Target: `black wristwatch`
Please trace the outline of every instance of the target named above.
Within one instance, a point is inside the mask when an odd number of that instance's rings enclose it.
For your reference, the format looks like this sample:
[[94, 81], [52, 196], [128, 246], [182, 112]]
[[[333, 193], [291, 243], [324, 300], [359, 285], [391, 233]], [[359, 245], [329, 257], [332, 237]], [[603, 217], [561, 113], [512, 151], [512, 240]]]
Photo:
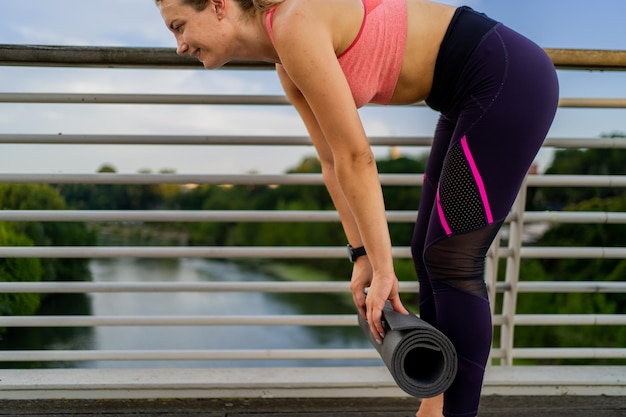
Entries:
[[361, 247], [354, 248], [349, 244], [347, 245], [348, 257], [350, 261], [350, 262], [354, 263], [357, 259], [358, 257], [366, 255], [366, 251], [364, 246], [359, 246]]

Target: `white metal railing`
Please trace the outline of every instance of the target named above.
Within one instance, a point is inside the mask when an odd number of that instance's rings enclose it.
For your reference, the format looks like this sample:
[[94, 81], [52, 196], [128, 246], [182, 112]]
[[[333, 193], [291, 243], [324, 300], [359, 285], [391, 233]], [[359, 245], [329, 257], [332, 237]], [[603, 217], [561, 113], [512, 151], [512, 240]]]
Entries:
[[[506, 247], [497, 238], [488, 255], [487, 277], [491, 294], [504, 293], [501, 311], [494, 311], [494, 324], [501, 329], [500, 345], [491, 356], [508, 366], [516, 359], [536, 359], [555, 358], [626, 359], [626, 348], [514, 348], [515, 326], [597, 325], [621, 326], [626, 324], [626, 315], [584, 315], [516, 314], [516, 300], [520, 293], [560, 292], [601, 293], [626, 293], [626, 282], [567, 282], [525, 282], [519, 280], [519, 262], [525, 258], [626, 258], [626, 248], [612, 247], [526, 247], [521, 240], [526, 223], [579, 223], [626, 224], [626, 212], [524, 212], [526, 187], [609, 187], [626, 188], [626, 176], [608, 175], [530, 175], [507, 222]], [[153, 222], [320, 222], [339, 221], [334, 211], [148, 211], [0, 210], [0, 221], [41, 222], [55, 221], [108, 222], [130, 221]], [[253, 258], [344, 258], [345, 248], [339, 247], [0, 247], [0, 257], [79, 258], [152, 257]], [[0, 282], [0, 293], [53, 293], [200, 292], [349, 293], [348, 282], [207, 282], [199, 283], [171, 282], [145, 283], [128, 281], [111, 283], [93, 282]], [[0, 351], [0, 361], [170, 360], [305, 359], [369, 359], [378, 357], [373, 349], [277, 350], [175, 350], [133, 351], [129, 350], [89, 351], [67, 350], [43, 351]], [[50, 316], [0, 317], [0, 327], [183, 326], [248, 325], [356, 326], [355, 315], [286, 315], [281, 316]], [[130, 54], [114, 48], [43, 48], [0, 45], [0, 65], [160, 68], [197, 68], [197, 63], [175, 57], [171, 50], [141, 49]], [[0, 173], [0, 183], [167, 184], [321, 185], [322, 175], [310, 174], [267, 175], [91, 174], [18, 174]], [[40, 144], [185, 145], [289, 146], [311, 145], [307, 137], [148, 135], [53, 135], [21, 134], [0, 134], [0, 144]], [[263, 105], [268, 106], [289, 104], [283, 96], [253, 96], [130, 94], [0, 93], [0, 103], [107, 104]], [[608, 51], [548, 50], [558, 67], [572, 69], [601, 69], [624, 70], [626, 66], [626, 51]], [[545, 147], [574, 148], [626, 148], [626, 138], [581, 139], [573, 138], [548, 138]], [[562, 98], [559, 104], [563, 108], [626, 108], [626, 99]], [[372, 145], [429, 146], [430, 137], [371, 137]], [[381, 181], [385, 186], [422, 185], [422, 175], [412, 174], [381, 174]], [[413, 222], [416, 212], [408, 211], [388, 211], [389, 222]], [[497, 281], [499, 259], [506, 259], [506, 277], [503, 283]], [[409, 247], [394, 248], [394, 257], [410, 258]], [[418, 284], [402, 282], [402, 292], [418, 292]], [[254, 63], [237, 63], [233, 68], [267, 68]]]

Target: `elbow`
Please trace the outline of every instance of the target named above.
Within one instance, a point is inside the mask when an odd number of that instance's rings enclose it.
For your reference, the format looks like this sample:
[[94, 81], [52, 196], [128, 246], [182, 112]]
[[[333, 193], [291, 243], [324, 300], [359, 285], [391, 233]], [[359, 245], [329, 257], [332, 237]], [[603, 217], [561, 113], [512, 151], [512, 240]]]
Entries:
[[320, 158], [320, 161], [322, 173], [325, 183], [329, 184], [329, 182], [332, 178], [336, 177], [334, 162], [332, 156], [328, 158]]
[[337, 159], [335, 163], [335, 169], [347, 172], [348, 173], [358, 173], [371, 170], [372, 168], [376, 169], [376, 161], [372, 152], [369, 148], [368, 150], [361, 152], [349, 154]]
[[352, 154], [343, 158], [335, 158], [334, 173], [339, 183], [344, 186], [348, 186], [348, 184], [354, 184], [354, 180], [358, 179], [358, 181], [368, 181], [374, 177], [378, 178], [378, 173], [376, 161], [373, 153], [371, 151], [358, 154]]

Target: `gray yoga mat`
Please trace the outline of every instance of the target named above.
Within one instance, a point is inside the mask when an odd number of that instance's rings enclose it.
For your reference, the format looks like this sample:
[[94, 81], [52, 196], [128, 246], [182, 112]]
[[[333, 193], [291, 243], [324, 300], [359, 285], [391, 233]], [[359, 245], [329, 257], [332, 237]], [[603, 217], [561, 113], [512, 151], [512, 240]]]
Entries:
[[358, 315], [359, 326], [380, 355], [398, 386], [407, 393], [418, 398], [428, 398], [433, 397], [445, 391], [453, 381], [457, 370], [457, 356], [454, 347], [448, 338], [441, 332], [412, 313], [407, 316], [393, 310], [388, 301], [383, 310], [383, 324], [385, 328], [385, 336], [381, 345], [374, 338], [365, 319]]

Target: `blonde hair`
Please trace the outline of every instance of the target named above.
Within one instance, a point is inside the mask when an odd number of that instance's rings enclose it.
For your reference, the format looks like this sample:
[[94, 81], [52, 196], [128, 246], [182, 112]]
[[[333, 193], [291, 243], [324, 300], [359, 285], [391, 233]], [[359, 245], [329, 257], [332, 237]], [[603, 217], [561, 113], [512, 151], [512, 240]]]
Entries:
[[[241, 7], [245, 11], [252, 13], [256, 11], [268, 11], [273, 7], [283, 2], [285, 0], [235, 0]], [[193, 7], [196, 11], [201, 11], [207, 8], [210, 0], [179, 0], [181, 4], [186, 5]], [[162, 0], [155, 0], [156, 4], [160, 4]]]

